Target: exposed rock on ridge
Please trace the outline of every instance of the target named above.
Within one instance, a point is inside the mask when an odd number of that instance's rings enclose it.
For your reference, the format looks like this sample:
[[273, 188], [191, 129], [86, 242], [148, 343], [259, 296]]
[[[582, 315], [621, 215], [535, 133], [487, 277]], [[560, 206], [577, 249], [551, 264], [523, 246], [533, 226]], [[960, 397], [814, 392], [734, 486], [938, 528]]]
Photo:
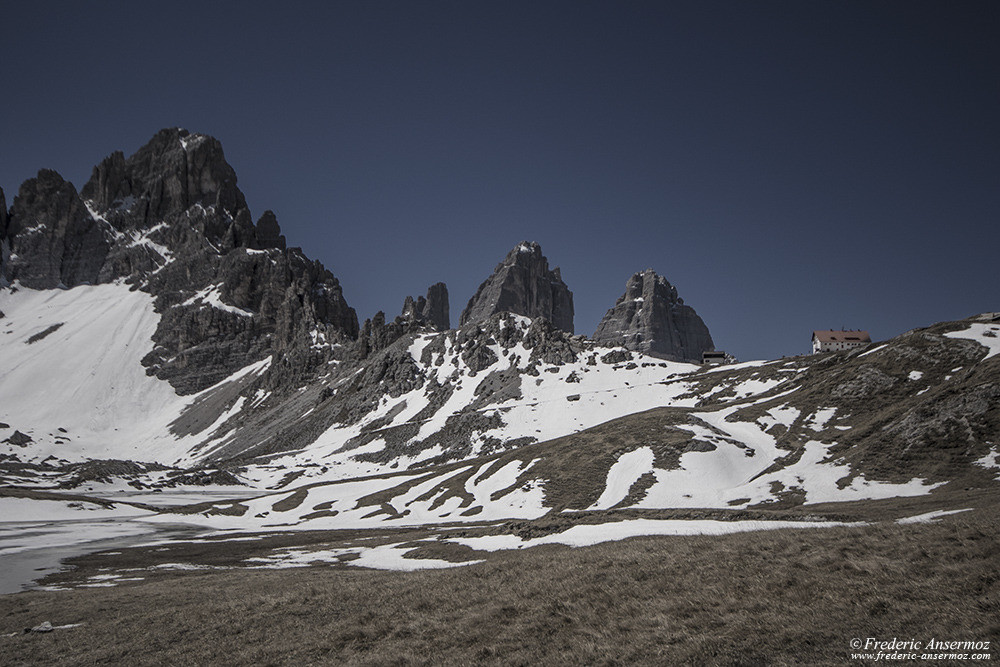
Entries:
[[147, 228], [169, 216], [185, 211], [196, 204], [204, 208], [217, 207], [236, 219], [245, 214], [244, 222], [249, 224], [249, 213], [244, 196], [237, 186], [236, 173], [226, 161], [220, 141], [212, 137], [190, 133], [180, 128], [163, 129], [133, 155], [126, 159], [121, 151], [116, 151], [95, 167], [91, 178], [80, 193], [96, 210], [114, 212], [128, 210], [131, 224]]
[[649, 269], [631, 276], [627, 284], [625, 293], [605, 315], [592, 338], [597, 342], [610, 345], [620, 345], [628, 349], [670, 360], [701, 363], [703, 351], [714, 350], [714, 344], [707, 327], [695, 311], [678, 297], [676, 289], [663, 277]]
[[8, 211], [3, 190], [0, 187], [0, 286], [6, 285], [6, 267], [10, 250], [7, 238], [8, 216]]
[[570, 333], [574, 331], [573, 320], [574, 313], [572, 293], [561, 279], [559, 267], [549, 271], [547, 260], [536, 242], [525, 242], [518, 244], [494, 270], [493, 274], [482, 283], [461, 314], [460, 325], [484, 321], [495, 313], [508, 312], [532, 318], [546, 318], [557, 328]]
[[428, 288], [426, 297], [419, 297], [415, 299], [409, 296], [405, 299], [401, 315], [404, 320], [411, 320], [423, 325], [428, 325], [436, 331], [445, 331], [450, 329], [449, 299], [447, 287], [442, 281]]
[[419, 297], [415, 300], [409, 295], [405, 299], [401, 315], [396, 317], [394, 321], [387, 323], [384, 312], [379, 310], [373, 318], [366, 320], [362, 326], [357, 346], [359, 355], [363, 358], [387, 347], [403, 336], [411, 333], [431, 331], [437, 332], [450, 330], [450, 324], [447, 288], [444, 283], [437, 283], [429, 288], [426, 297]]
[[111, 245], [112, 233], [91, 215], [72, 184], [66, 181], [55, 171], [42, 169], [36, 177], [25, 182], [14, 199], [10, 218], [3, 223], [8, 249], [5, 253], [3, 277], [8, 282], [18, 281], [26, 287], [40, 289], [67, 287], [98, 282], [100, 272]]
[[6, 239], [7, 234], [8, 212], [5, 197], [2, 188], [0, 188], [0, 242]]

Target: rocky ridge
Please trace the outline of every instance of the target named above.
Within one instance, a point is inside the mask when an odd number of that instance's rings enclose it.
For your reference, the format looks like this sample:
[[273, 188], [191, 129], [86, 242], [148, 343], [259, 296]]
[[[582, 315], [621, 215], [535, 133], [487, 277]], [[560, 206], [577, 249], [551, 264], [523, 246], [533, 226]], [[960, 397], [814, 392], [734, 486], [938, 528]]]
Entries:
[[627, 283], [625, 292], [607, 312], [599, 324], [592, 340], [606, 344], [621, 345], [627, 349], [670, 360], [702, 363], [702, 352], [714, 350], [714, 344], [708, 329], [697, 313], [678, 296], [677, 291], [666, 279], [650, 269], [632, 275]]
[[[2, 213], [3, 280], [27, 287], [98, 285], [64, 296], [63, 303], [90, 299], [97, 307], [132, 296], [130, 312], [155, 304], [151, 351], [147, 329], [140, 335], [103, 338], [57, 309], [27, 307], [58, 300], [33, 290], [0, 289], [5, 368], [30, 356], [38, 365], [19, 373], [29, 386], [58, 351], [113, 367], [107, 385], [120, 385], [114, 361], [129, 354], [185, 396], [162, 391], [100, 432], [88, 432], [90, 413], [64, 429], [65, 404], [42, 410], [33, 395], [17, 406], [19, 388], [0, 384], [0, 472], [6, 484], [74, 484], [103, 475], [149, 486], [184, 480], [233, 480], [274, 489], [421, 469], [444, 478], [423, 510], [447, 521], [491, 468], [512, 474], [512, 490], [546, 498], [550, 508], [723, 506], [731, 507], [871, 497], [879, 493], [922, 494], [949, 480], [988, 485], [995, 478], [998, 386], [995, 341], [1000, 334], [996, 317], [937, 325], [858, 351], [707, 369], [663, 359], [696, 359], [713, 343], [704, 324], [667, 281], [651, 270], [634, 275], [592, 340], [572, 335], [572, 295], [535, 243], [518, 244], [472, 297], [456, 330], [450, 329], [447, 288], [439, 282], [422, 297], [408, 297], [391, 323], [380, 313], [359, 327], [334, 275], [284, 241], [274, 214], [266, 211], [255, 225], [216, 140], [167, 129], [132, 157], [114, 154], [101, 163], [81, 194], [54, 172], [44, 171], [23, 185], [8, 215]], [[599, 489], [617, 462], [638, 476], [614, 498]], [[131, 388], [167, 387], [140, 373], [111, 396], [129, 400]], [[77, 372], [80, 396], [94, 394], [89, 372]], [[674, 473], [716, 470], [690, 485]], [[474, 494], [487, 510], [495, 493]], [[149, 465], [114, 462], [132, 457], [157, 462]], [[172, 400], [164, 419], [146, 419]], [[88, 457], [106, 462], [81, 467]], [[685, 469], [692, 455], [702, 463]]]

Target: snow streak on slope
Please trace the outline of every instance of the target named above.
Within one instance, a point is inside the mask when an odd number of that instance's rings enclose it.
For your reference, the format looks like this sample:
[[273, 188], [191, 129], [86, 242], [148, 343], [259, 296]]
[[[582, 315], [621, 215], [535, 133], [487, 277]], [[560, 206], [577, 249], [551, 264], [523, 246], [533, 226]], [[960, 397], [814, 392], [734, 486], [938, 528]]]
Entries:
[[[534, 462], [514, 461], [492, 470], [496, 461], [492, 460], [476, 467], [465, 465], [442, 472], [428, 472], [310, 485], [247, 500], [219, 503], [197, 514], [184, 516], [185, 522], [221, 529], [258, 530], [283, 530], [365, 528], [487, 521], [512, 518], [529, 519], [539, 518], [547, 512], [542, 481], [528, 474]], [[157, 522], [177, 522], [176, 515], [156, 515], [146, 520]]]
[[561, 544], [573, 547], [589, 546], [605, 542], [645, 536], [686, 535], [717, 535], [766, 530], [815, 528], [860, 525], [836, 522], [747, 520], [741, 521], [694, 520], [667, 520], [636, 519], [599, 524], [574, 526], [562, 532], [537, 538], [525, 539], [515, 535], [494, 535], [466, 538], [449, 538], [449, 541], [467, 546], [478, 551], [495, 551], [528, 548], [549, 544]]
[[592, 510], [599, 510], [610, 509], [625, 499], [633, 484], [645, 474], [652, 472], [654, 461], [654, 454], [651, 448], [643, 447], [631, 452], [621, 455], [609, 470], [605, 489], [598, 501], [587, 509]]

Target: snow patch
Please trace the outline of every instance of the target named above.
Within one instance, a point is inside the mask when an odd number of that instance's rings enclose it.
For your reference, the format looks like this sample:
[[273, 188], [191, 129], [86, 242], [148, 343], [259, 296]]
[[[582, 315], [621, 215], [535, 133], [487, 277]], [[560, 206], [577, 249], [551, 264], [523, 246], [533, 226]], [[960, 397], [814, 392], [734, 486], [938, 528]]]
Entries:
[[902, 518], [896, 521], [897, 524], [907, 524], [930, 523], [934, 522], [942, 517], [969, 511], [974, 508], [967, 508], [956, 510], [940, 510], [914, 516]]
[[467, 546], [478, 551], [495, 551], [528, 548], [548, 544], [561, 544], [573, 547], [582, 547], [612, 541], [644, 536], [721, 535], [743, 532], [782, 529], [821, 528], [862, 525], [857, 523], [794, 521], [745, 521], [636, 519], [609, 523], [574, 526], [560, 533], [525, 540], [517, 535], [495, 535], [467, 538], [449, 538], [449, 541]]
[[598, 500], [587, 509], [592, 510], [600, 510], [609, 509], [624, 500], [632, 486], [636, 482], [644, 475], [652, 472], [655, 458], [653, 450], [646, 446], [621, 455], [608, 471], [607, 479], [604, 491]]
[[[988, 323], [972, 323], [967, 330], [945, 333], [944, 336], [955, 339], [965, 339], [972, 340], [987, 348], [987, 353], [983, 361], [1000, 354], [1000, 325]], [[953, 373], [960, 369], [954, 369]]]

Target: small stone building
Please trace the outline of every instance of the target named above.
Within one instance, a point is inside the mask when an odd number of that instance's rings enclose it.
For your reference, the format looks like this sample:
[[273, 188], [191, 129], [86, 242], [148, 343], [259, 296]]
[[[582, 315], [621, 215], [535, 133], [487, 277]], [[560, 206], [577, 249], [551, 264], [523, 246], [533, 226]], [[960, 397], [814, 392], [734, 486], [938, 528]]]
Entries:
[[845, 351], [864, 346], [872, 342], [868, 331], [854, 330], [843, 331], [827, 330], [815, 330], [812, 335], [812, 354], [835, 351]]

